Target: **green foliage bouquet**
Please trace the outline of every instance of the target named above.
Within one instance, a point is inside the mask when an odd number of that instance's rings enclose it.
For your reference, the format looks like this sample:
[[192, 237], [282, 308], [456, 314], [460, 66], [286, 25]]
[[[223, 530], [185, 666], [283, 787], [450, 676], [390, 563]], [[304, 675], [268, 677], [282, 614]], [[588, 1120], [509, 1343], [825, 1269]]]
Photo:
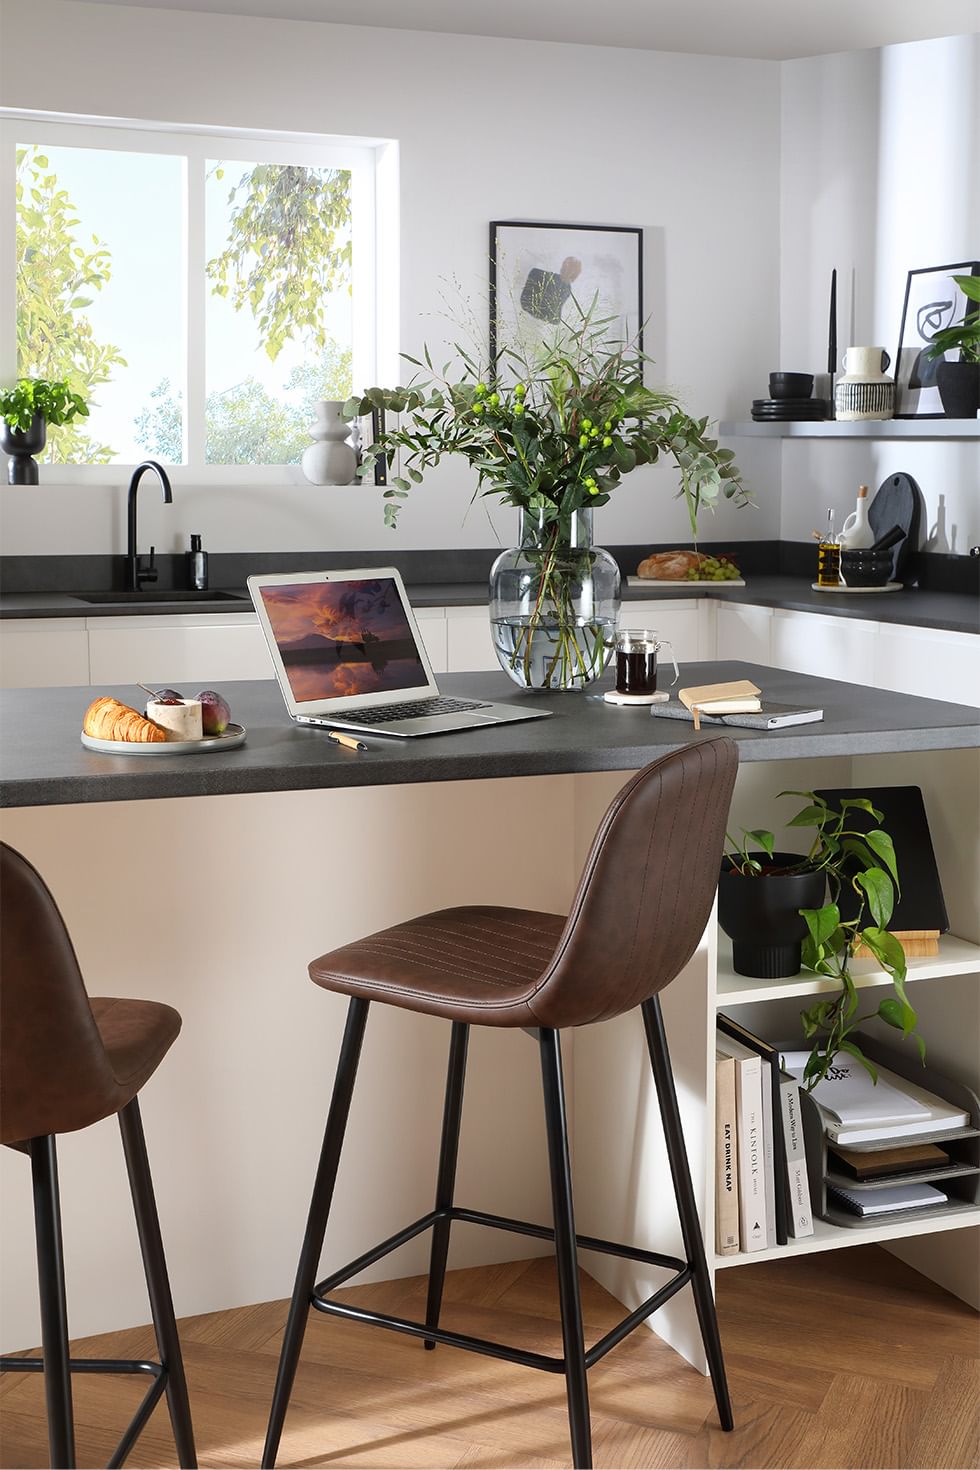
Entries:
[[385, 523], [394, 528], [402, 500], [445, 455], [460, 455], [478, 472], [476, 495], [492, 495], [543, 520], [546, 525], [567, 523], [574, 511], [604, 505], [625, 474], [669, 454], [680, 472], [679, 496], [684, 496], [696, 538], [698, 510], [716, 505], [721, 495], [745, 504], [749, 499], [730, 450], [721, 448], [707, 433], [708, 421], [687, 415], [672, 393], [643, 386], [645, 355], [629, 345], [608, 342], [609, 319], [599, 318], [595, 301], [589, 309], [576, 306], [576, 318], [547, 344], [503, 350], [495, 363], [480, 363], [459, 345], [454, 345], [463, 369], [455, 381], [448, 378], [450, 363], [436, 374], [428, 347], [423, 361], [405, 356], [419, 372], [407, 386], [388, 389], [373, 387], [347, 401], [344, 414], [350, 419], [378, 410], [403, 416], [397, 427], [387, 427], [363, 453], [359, 476], [368, 476], [381, 456], [391, 469], [400, 450], [403, 473], [392, 478], [385, 492]]
[[931, 358], [941, 357], [949, 350], [960, 349], [962, 362], [980, 364], [980, 277], [969, 275], [953, 275], [953, 279], [967, 298], [967, 306], [962, 320], [936, 333], [926, 355]]

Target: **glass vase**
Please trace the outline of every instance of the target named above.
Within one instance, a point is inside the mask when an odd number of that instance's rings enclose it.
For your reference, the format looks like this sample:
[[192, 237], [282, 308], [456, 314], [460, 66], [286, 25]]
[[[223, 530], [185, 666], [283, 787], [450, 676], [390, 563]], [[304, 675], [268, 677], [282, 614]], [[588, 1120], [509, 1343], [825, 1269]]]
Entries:
[[595, 682], [605, 670], [614, 639], [620, 603], [620, 574], [616, 563], [606, 550], [592, 546], [592, 510], [580, 510], [560, 518], [547, 520], [544, 512], [521, 511], [520, 546], [503, 552], [493, 565], [490, 578], [490, 618], [494, 647], [502, 669], [523, 689], [580, 690]]

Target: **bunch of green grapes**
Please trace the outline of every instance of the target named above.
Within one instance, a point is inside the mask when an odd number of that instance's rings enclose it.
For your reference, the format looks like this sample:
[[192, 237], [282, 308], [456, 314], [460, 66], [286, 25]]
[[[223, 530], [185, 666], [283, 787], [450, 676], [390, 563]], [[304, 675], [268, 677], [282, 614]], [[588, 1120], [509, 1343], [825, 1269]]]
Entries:
[[686, 574], [687, 580], [710, 580], [722, 582], [740, 579], [741, 574], [737, 566], [728, 557], [701, 556], [700, 567], [692, 567]]

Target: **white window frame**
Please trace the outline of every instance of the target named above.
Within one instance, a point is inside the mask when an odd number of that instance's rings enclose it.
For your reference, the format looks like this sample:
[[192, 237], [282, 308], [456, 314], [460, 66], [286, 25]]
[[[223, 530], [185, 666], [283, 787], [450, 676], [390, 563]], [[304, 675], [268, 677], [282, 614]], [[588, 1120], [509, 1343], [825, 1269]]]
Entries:
[[[184, 464], [166, 466], [174, 484], [244, 486], [306, 484], [300, 465], [222, 465], [205, 463], [205, 320], [207, 296], [205, 236], [205, 179], [207, 159], [221, 159], [232, 165], [265, 162], [348, 169], [351, 174], [352, 232], [352, 286], [357, 309], [353, 322], [352, 371], [354, 390], [386, 379], [396, 354], [391, 345], [397, 341], [397, 144], [390, 140], [205, 128], [85, 118], [66, 119], [0, 107], [0, 382], [16, 377], [15, 171], [17, 146], [33, 144], [177, 156], [185, 159], [182, 299], [183, 343]], [[134, 465], [116, 461], [106, 465], [42, 465], [46, 482], [67, 485], [100, 485], [129, 475]]]

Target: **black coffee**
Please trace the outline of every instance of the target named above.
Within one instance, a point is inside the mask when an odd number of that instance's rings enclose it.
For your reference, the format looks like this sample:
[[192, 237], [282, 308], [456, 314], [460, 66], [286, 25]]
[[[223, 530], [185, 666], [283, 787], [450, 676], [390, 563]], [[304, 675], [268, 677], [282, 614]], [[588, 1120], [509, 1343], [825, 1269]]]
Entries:
[[657, 692], [657, 656], [655, 650], [617, 650], [617, 675], [616, 688], [619, 693], [633, 695], [649, 695]]

